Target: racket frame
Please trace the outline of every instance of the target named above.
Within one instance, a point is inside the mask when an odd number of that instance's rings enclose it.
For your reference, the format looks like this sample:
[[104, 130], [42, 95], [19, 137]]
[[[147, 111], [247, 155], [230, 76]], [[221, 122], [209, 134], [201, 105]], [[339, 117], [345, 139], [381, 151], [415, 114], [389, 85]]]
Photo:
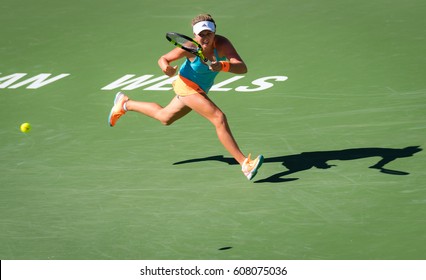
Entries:
[[[174, 45], [188, 52], [197, 56], [208, 65], [212, 64], [211, 63], [203, 54], [201, 45], [192, 38], [188, 36], [175, 32], [170, 32], [166, 33], [166, 39]], [[172, 36], [178, 36], [192, 43], [197, 46], [197, 49], [192, 49], [185, 46], [179, 43], [172, 39]]]

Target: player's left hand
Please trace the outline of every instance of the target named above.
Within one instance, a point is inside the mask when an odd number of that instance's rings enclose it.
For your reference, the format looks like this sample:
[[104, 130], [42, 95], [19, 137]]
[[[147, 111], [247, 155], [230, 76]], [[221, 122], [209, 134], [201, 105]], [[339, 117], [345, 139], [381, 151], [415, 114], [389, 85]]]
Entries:
[[213, 71], [218, 72], [222, 70], [222, 66], [220, 62], [216, 60], [216, 59], [213, 55], [213, 60], [211, 60], [211, 65], [209, 67], [210, 70]]
[[209, 67], [211, 71], [213, 71], [218, 72], [222, 70], [222, 66], [220, 62], [218, 61], [212, 61], [210, 67]]

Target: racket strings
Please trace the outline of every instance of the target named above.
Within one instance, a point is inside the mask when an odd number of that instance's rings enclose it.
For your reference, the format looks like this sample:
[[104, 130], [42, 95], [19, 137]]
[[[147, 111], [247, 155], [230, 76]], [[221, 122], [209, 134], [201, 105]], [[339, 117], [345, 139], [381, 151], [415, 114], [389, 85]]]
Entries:
[[198, 47], [195, 43], [180, 36], [178, 36], [174, 34], [171, 34], [169, 35], [171, 39], [180, 45], [185, 47], [186, 48], [196, 52], [199, 48]]

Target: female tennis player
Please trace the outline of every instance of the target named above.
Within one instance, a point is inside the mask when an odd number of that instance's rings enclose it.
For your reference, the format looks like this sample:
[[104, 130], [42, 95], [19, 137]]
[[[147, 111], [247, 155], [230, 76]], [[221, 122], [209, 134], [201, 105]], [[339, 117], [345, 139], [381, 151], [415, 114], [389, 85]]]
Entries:
[[175, 75], [178, 67], [170, 64], [179, 59], [185, 58], [184, 63], [180, 67], [177, 78], [172, 85], [176, 95], [167, 106], [163, 107], [156, 103], [131, 100], [121, 92], [117, 93], [108, 120], [110, 126], [114, 126], [119, 118], [127, 112], [132, 111], [140, 113], [158, 120], [165, 125], [170, 125], [193, 110], [210, 121], [215, 127], [218, 138], [226, 149], [239, 163], [245, 176], [250, 180], [255, 176], [263, 161], [263, 156], [261, 155], [254, 159], [250, 159], [250, 153], [247, 158], [241, 151], [232, 134], [225, 115], [207, 95], [214, 82], [215, 78], [220, 71], [238, 74], [247, 73], [247, 66], [229, 40], [222, 36], [216, 34], [216, 24], [213, 18], [207, 14], [200, 14], [192, 20], [194, 40], [201, 45], [204, 56], [211, 62], [210, 66], [203, 62], [199, 57], [180, 48], [176, 48], [159, 58], [158, 63], [162, 71], [167, 75], [171, 77]]

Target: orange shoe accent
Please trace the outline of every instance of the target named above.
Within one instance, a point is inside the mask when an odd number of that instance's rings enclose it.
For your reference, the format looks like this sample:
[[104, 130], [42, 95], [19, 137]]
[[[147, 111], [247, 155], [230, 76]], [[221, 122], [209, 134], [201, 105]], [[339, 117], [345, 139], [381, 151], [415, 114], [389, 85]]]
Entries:
[[123, 107], [124, 103], [128, 101], [129, 99], [127, 96], [120, 92], [118, 93], [117, 93], [114, 100], [114, 104], [111, 110], [108, 118], [108, 122], [111, 127], [113, 127], [121, 116], [125, 114], [126, 112]]

